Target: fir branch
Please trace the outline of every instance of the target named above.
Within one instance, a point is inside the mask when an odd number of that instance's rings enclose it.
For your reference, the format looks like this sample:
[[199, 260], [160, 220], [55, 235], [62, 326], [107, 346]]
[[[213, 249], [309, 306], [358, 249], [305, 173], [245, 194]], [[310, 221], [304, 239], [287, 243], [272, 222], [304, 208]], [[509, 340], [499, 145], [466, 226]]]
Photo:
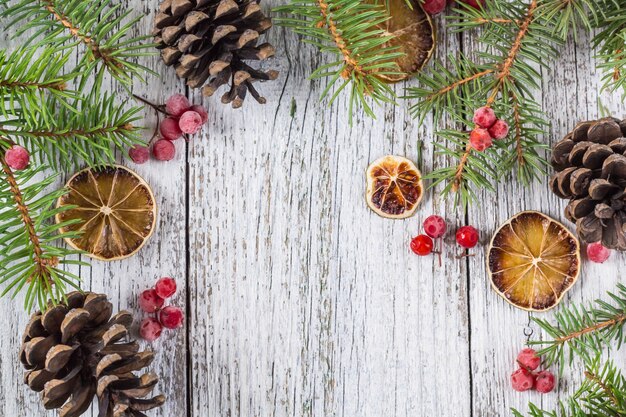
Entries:
[[532, 318], [552, 339], [545, 341], [532, 341], [531, 344], [545, 346], [540, 353], [544, 358], [546, 365], [557, 363], [564, 364], [567, 360], [570, 364], [575, 356], [579, 356], [588, 363], [613, 343], [617, 343], [618, 350], [626, 339], [624, 335], [624, 325], [626, 321], [626, 286], [618, 284], [616, 293], [608, 293], [612, 303], [596, 299], [594, 306], [575, 306], [558, 311], [555, 317], [556, 325], [542, 319]]
[[[419, 101], [411, 107], [412, 115], [422, 122], [429, 113], [433, 112], [436, 121], [447, 115], [456, 121], [463, 121], [470, 131], [474, 124], [470, 122], [474, 109], [482, 107], [492, 107], [500, 117], [506, 120], [511, 127], [510, 138], [483, 152], [475, 151], [469, 143], [468, 137], [464, 138], [462, 147], [456, 147], [445, 154], [456, 161], [454, 167], [435, 170], [430, 176], [435, 184], [446, 183], [442, 193], [460, 193], [456, 200], [466, 204], [474, 199], [476, 188], [496, 189], [494, 184], [515, 171], [520, 182], [526, 184], [545, 171], [546, 160], [542, 155], [545, 146], [538, 139], [547, 125], [538, 105], [532, 98], [534, 89], [539, 88], [540, 74], [532, 64], [543, 66], [556, 55], [556, 46], [563, 42], [552, 32], [552, 27], [539, 12], [542, 0], [516, 0], [509, 2], [494, 0], [485, 8], [476, 9], [462, 4], [459, 10], [460, 18], [451, 25], [457, 31], [466, 31], [480, 26], [483, 30], [478, 42], [488, 47], [486, 51], [476, 53], [481, 63], [475, 63], [464, 55], [448, 57], [449, 66], [437, 62], [431, 71], [417, 75], [422, 87], [408, 88], [408, 97]], [[487, 168], [486, 162], [493, 165]]]
[[597, 20], [596, 26], [600, 29], [592, 41], [592, 46], [598, 50], [596, 57], [600, 62], [596, 66], [604, 72], [603, 79], [603, 88], [612, 92], [619, 89], [623, 90], [623, 94], [626, 96], [626, 14], [622, 11], [626, 9], [626, 0], [603, 0], [598, 7], [604, 8], [603, 18]]
[[141, 129], [133, 125], [139, 118], [140, 107], [125, 108], [116, 104], [115, 97], [104, 94], [100, 99], [98, 90], [85, 99], [74, 103], [75, 110], [60, 106], [56, 99], [51, 99], [42, 104], [54, 117], [54, 123], [51, 127], [43, 116], [29, 122], [19, 118], [6, 121], [0, 127], [0, 136], [6, 137], [32, 151], [36, 151], [37, 160], [42, 163], [47, 163], [58, 172], [61, 168], [76, 167], [83, 163], [93, 166], [115, 162], [114, 150], [118, 149], [123, 152], [135, 145], [143, 143], [140, 133]]
[[77, 98], [76, 93], [68, 90], [68, 84], [76, 77], [74, 73], [64, 73], [63, 68], [70, 56], [57, 54], [53, 49], [22, 48], [10, 53], [0, 49], [0, 115], [5, 119], [13, 118], [16, 114], [30, 122], [39, 118], [49, 126], [54, 122], [53, 117], [54, 115], [47, 106], [40, 105], [50, 96], [55, 98], [59, 104], [70, 107], [69, 102]]
[[[75, 233], [60, 234], [58, 229], [71, 223], [49, 225], [50, 221], [57, 213], [72, 208], [55, 209], [54, 205], [58, 198], [66, 192], [62, 190], [43, 195], [42, 191], [54, 183], [56, 176], [48, 176], [40, 180], [34, 178], [45, 171], [45, 166], [16, 173], [7, 164], [4, 158], [0, 158], [1, 171], [0, 200], [0, 265], [0, 284], [6, 284], [1, 296], [11, 293], [12, 297], [25, 290], [25, 308], [30, 311], [36, 303], [40, 309], [45, 309], [49, 299], [54, 303], [62, 299], [68, 285], [77, 288], [79, 277], [61, 268], [68, 265], [83, 265], [85, 263], [64, 259], [80, 252], [51, 245], [56, 240], [66, 237], [76, 237]], [[1, 142], [2, 147], [11, 146], [5, 138]]]
[[369, 116], [375, 117], [368, 98], [377, 103], [394, 101], [395, 96], [392, 90], [380, 77], [400, 74], [395, 60], [403, 55], [397, 48], [388, 44], [395, 36], [380, 28], [389, 18], [384, 5], [374, 4], [357, 0], [291, 0], [290, 4], [275, 9], [274, 11], [294, 16], [274, 19], [278, 24], [291, 28], [296, 32], [304, 36], [306, 41], [319, 47], [321, 51], [337, 55], [338, 59], [317, 69], [312, 73], [311, 78], [328, 78], [329, 82], [323, 93], [322, 98], [327, 96], [333, 86], [338, 85], [330, 98], [331, 104], [343, 90], [350, 86], [350, 98], [349, 103], [350, 121], [355, 107], [360, 105]]
[[33, 44], [40, 46], [48, 45], [58, 47], [83, 45], [85, 53], [78, 69], [84, 74], [88, 74], [100, 65], [104, 68], [116, 79], [126, 85], [130, 84], [133, 76], [143, 80], [143, 73], [152, 71], [146, 67], [135, 62], [136, 58], [154, 54], [148, 51], [155, 45], [146, 42], [151, 36], [131, 36], [130, 31], [142, 17], [130, 18], [131, 11], [121, 11], [120, 4], [114, 5], [112, 0], [21, 0], [14, 4], [9, 0], [0, 0], [0, 7], [4, 8], [0, 16], [12, 19], [8, 27], [16, 27], [15, 36], [20, 36], [33, 29], [36, 33], [25, 41], [26, 45]]
[[[549, 411], [544, 410], [532, 403], [529, 404], [529, 417], [536, 417], [626, 417], [626, 379], [612, 361], [607, 361], [602, 367], [598, 356], [589, 364], [584, 372], [585, 380], [573, 396], [565, 402], [561, 402], [557, 410]], [[513, 415], [517, 417], [524, 416], [517, 410], [513, 410]]]

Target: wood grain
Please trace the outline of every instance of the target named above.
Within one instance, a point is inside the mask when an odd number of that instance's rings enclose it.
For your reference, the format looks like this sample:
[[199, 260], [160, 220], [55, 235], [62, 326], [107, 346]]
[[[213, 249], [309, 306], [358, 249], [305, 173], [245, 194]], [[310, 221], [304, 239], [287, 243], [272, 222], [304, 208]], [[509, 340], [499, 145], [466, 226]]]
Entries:
[[[564, 202], [553, 196], [544, 183], [525, 188], [513, 182], [500, 186], [495, 194], [480, 193], [481, 202], [465, 212], [429, 191], [416, 217], [395, 222], [377, 217], [364, 203], [365, 169], [371, 161], [385, 154], [400, 154], [416, 160], [425, 173], [449, 163], [435, 152], [432, 119], [419, 128], [408, 113], [408, 104], [380, 107], [376, 121], [357, 113], [352, 127], [347, 122], [347, 100], [342, 95], [332, 107], [319, 99], [324, 82], [306, 79], [313, 69], [330, 60], [290, 31], [275, 27], [268, 38], [278, 49], [278, 57], [263, 65], [280, 70], [279, 80], [257, 86], [269, 103], [262, 107], [250, 100], [238, 111], [219, 104], [219, 97], [202, 101], [209, 107], [210, 126], [189, 143], [178, 141], [176, 160], [136, 166], [120, 156], [120, 161], [137, 170], [153, 187], [161, 210], [156, 235], [134, 259], [111, 263], [92, 262], [91, 270], [83, 268], [84, 288], [109, 293], [117, 306], [139, 312], [135, 296], [161, 276], [175, 276], [181, 289], [173, 301], [189, 312], [184, 330], [168, 333], [152, 346], [158, 352], [153, 368], [163, 377], [158, 389], [169, 397], [165, 407], [149, 415], [157, 417], [256, 417], [279, 416], [405, 417], [423, 415], [487, 417], [509, 415], [510, 406], [524, 410], [529, 399], [550, 408], [580, 382], [580, 366], [566, 370], [559, 395], [517, 394], [508, 387], [514, 356], [527, 339], [544, 337], [526, 312], [514, 309], [492, 291], [485, 273], [484, 250], [462, 261], [455, 259], [454, 238], [450, 232], [442, 267], [432, 258], [419, 258], [409, 253], [408, 240], [418, 233], [422, 219], [433, 213], [446, 216], [451, 230], [469, 222], [480, 229], [483, 244], [499, 224], [522, 209], [536, 209], [561, 219]], [[552, 121], [545, 143], [560, 139], [578, 120], [597, 117], [597, 93], [600, 82], [587, 36], [581, 35], [577, 43], [570, 42], [550, 69], [541, 69], [544, 76], [540, 102]], [[22, 373], [16, 359], [26, 315], [19, 310], [20, 300], [0, 302], [0, 314], [8, 317], [5, 338], [0, 339], [0, 417], [45, 415], [37, 396], [21, 385]], [[626, 263], [621, 255], [604, 265], [589, 265], [563, 303], [590, 301], [613, 287]], [[133, 92], [159, 102], [177, 91], [187, 94], [197, 104], [203, 99], [189, 90], [155, 56], [142, 62], [160, 74], [145, 85], [137, 82]], [[439, 29], [437, 56], [478, 49], [473, 38], [447, 34], [443, 18], [436, 18]], [[159, 1], [129, 0], [127, 7], [147, 14], [136, 33], [148, 33]], [[624, 115], [626, 109], [618, 98], [603, 95], [603, 105], [616, 116]], [[154, 126], [155, 116], [146, 110], [146, 126]], [[277, 0], [262, 4], [266, 10], [285, 1]], [[400, 95], [409, 82], [394, 86]], [[116, 88], [120, 100], [127, 94]], [[3, 38], [11, 46], [17, 42]]]

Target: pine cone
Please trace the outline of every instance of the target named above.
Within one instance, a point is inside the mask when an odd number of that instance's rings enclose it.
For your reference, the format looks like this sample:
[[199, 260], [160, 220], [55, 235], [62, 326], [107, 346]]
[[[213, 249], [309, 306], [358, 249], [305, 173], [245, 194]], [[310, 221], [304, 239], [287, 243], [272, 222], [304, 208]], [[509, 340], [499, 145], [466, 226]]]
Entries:
[[160, 13], [156, 16], [154, 33], [156, 42], [166, 65], [175, 65], [177, 76], [187, 80], [187, 85], [192, 88], [200, 88], [206, 83], [202, 90], [205, 96], [212, 96], [218, 88], [230, 81], [231, 90], [221, 97], [224, 104], [231, 103], [234, 108], [241, 107], [248, 91], [261, 105], [267, 101], [261, 97], [252, 84], [255, 80], [275, 80], [279, 72], [272, 70], [265, 72], [254, 69], [245, 63], [246, 60], [264, 60], [274, 55], [275, 49], [270, 43], [264, 43], [257, 46], [258, 37], [272, 27], [272, 21], [264, 15], [260, 8], [257, 0], [164, 0], [160, 6]]
[[565, 210], [566, 217], [576, 224], [578, 234], [584, 242], [591, 243], [601, 241], [605, 247], [622, 251], [626, 250], [626, 155], [626, 121], [613, 118], [605, 118], [600, 120], [580, 123], [562, 140], [553, 146], [551, 162], [556, 172], [550, 180], [550, 187], [558, 197], [571, 200]]
[[146, 417], [143, 411], [161, 406], [165, 399], [162, 395], [149, 399], [141, 399], [150, 393], [158, 381], [158, 377], [150, 372], [137, 377], [133, 372], [141, 370], [152, 362], [154, 355], [149, 351], [139, 352], [139, 346], [136, 341], [125, 342], [133, 318], [130, 312], [122, 311], [112, 317], [112, 305], [103, 294], [73, 292], [67, 295], [67, 304], [52, 306], [44, 313], [38, 312], [33, 315], [26, 328], [20, 353], [20, 360], [26, 369], [25, 382], [32, 390], [42, 393], [42, 401], [46, 409], [60, 409], [59, 417], [77, 417], [88, 411], [95, 395], [99, 403], [99, 417]]

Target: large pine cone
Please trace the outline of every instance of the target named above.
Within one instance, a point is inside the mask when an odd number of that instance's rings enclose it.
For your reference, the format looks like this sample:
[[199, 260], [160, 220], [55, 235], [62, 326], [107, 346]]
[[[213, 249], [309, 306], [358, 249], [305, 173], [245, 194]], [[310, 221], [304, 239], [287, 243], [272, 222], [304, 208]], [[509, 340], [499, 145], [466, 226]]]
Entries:
[[148, 399], [141, 399], [150, 393], [158, 381], [157, 376], [149, 372], [137, 377], [133, 372], [141, 370], [152, 362], [154, 355], [149, 351], [139, 352], [139, 345], [133, 341], [126, 341], [128, 331], [133, 319], [129, 312], [122, 311], [112, 317], [112, 305], [107, 299], [106, 295], [75, 292], [67, 295], [67, 304], [52, 306], [44, 313], [35, 313], [26, 327], [19, 358], [26, 369], [25, 382], [33, 391], [42, 392], [42, 401], [46, 409], [60, 409], [59, 417], [77, 417], [88, 411], [95, 395], [99, 404], [99, 417], [146, 417], [143, 411], [161, 406], [166, 398], [161, 395]]
[[566, 217], [576, 224], [578, 234], [583, 241], [590, 243], [601, 241], [605, 247], [620, 250], [626, 250], [626, 121], [613, 118], [606, 118], [599, 120], [580, 123], [562, 140], [553, 146], [551, 162], [556, 171], [550, 181], [550, 187], [558, 197], [571, 200], [565, 210]]
[[252, 84], [255, 80], [272, 80], [277, 78], [279, 72], [272, 70], [265, 72], [254, 69], [245, 63], [246, 60], [264, 60], [274, 55], [275, 49], [270, 43], [263, 43], [257, 47], [258, 38], [272, 26], [271, 20], [264, 15], [260, 8], [257, 0], [164, 0], [160, 6], [160, 13], [156, 16], [154, 33], [156, 42], [166, 65], [175, 65], [177, 76], [187, 80], [188, 87], [199, 88], [209, 81], [202, 90], [205, 96], [212, 96], [218, 88], [230, 81], [231, 89], [221, 98], [224, 104], [231, 103], [234, 108], [240, 108], [248, 92], [260, 103], [266, 103], [265, 98], [261, 97]]

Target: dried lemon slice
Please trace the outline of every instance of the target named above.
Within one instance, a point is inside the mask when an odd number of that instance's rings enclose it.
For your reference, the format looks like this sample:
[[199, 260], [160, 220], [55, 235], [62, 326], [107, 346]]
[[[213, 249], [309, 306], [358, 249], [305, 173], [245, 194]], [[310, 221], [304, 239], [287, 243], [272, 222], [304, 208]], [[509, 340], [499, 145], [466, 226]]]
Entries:
[[503, 298], [516, 307], [531, 311], [544, 311], [555, 307], [578, 278], [581, 264], [579, 243], [575, 236], [562, 224], [541, 213], [533, 211], [524, 211], [511, 218], [498, 229], [491, 242], [487, 261], [493, 287]]
[[422, 175], [413, 162], [403, 157], [388, 155], [377, 160], [369, 166], [366, 173], [367, 181], [367, 190], [366, 197], [369, 207], [378, 214], [384, 217], [398, 219], [410, 217], [415, 211], [423, 196], [423, 188]]
[[122, 166], [112, 166], [96, 169], [86, 169], [75, 174], [67, 184], [68, 192], [59, 198], [57, 206], [75, 206], [56, 215], [56, 222], [60, 223], [77, 219], [81, 221], [61, 228], [61, 232], [76, 231], [82, 232], [79, 237], [66, 239], [67, 243], [74, 248], [85, 251], [89, 256], [101, 260], [114, 260], [126, 258], [136, 253], [143, 246], [154, 231], [156, 219], [156, 206], [154, 196], [148, 184], [134, 172]]

